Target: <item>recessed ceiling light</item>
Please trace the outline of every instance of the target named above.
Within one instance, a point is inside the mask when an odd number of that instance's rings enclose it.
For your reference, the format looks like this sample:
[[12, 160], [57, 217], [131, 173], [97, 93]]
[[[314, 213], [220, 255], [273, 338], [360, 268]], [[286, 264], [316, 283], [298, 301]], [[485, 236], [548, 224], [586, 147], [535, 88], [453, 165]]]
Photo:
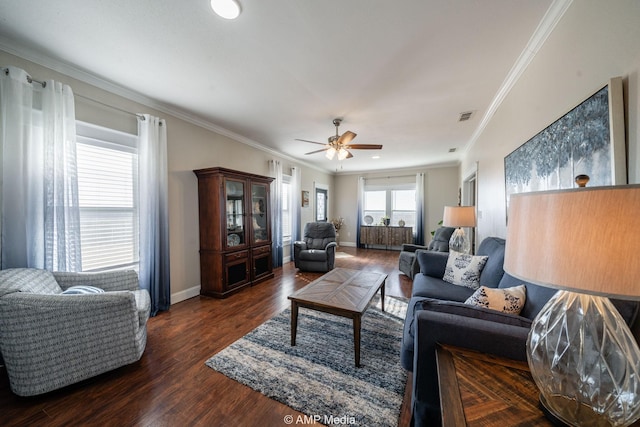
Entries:
[[210, 3], [211, 7], [216, 14], [223, 18], [228, 19], [234, 19], [238, 17], [241, 10], [239, 5], [236, 0], [211, 0]]
[[378, 159], [381, 157], [378, 155], [374, 155], [376, 156], [372, 156], [372, 159]]

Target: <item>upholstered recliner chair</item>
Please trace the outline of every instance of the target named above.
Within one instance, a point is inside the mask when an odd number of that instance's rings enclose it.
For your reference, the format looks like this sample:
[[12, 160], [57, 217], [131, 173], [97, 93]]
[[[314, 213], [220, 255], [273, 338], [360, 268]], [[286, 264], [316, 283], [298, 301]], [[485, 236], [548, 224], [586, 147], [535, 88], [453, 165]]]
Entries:
[[416, 250], [427, 250], [441, 252], [449, 252], [449, 241], [455, 229], [452, 227], [440, 227], [435, 231], [434, 236], [428, 246], [424, 246], [411, 244], [403, 244], [399, 257], [399, 270], [410, 278], [413, 279], [416, 273], [419, 272], [419, 266], [415, 254]]
[[335, 229], [332, 223], [326, 222], [314, 222], [305, 224], [303, 236], [303, 241], [298, 241], [294, 242], [294, 259], [295, 267], [301, 270], [319, 272], [326, 272], [332, 270], [334, 267], [336, 247], [337, 247]]
[[140, 360], [146, 345], [147, 333], [146, 324], [150, 314], [150, 296], [146, 290], [140, 290], [136, 271], [120, 271], [100, 273], [57, 273], [36, 269], [8, 269], [0, 271], [0, 349], [7, 371], [11, 388], [14, 393], [21, 396], [31, 396], [51, 391]]

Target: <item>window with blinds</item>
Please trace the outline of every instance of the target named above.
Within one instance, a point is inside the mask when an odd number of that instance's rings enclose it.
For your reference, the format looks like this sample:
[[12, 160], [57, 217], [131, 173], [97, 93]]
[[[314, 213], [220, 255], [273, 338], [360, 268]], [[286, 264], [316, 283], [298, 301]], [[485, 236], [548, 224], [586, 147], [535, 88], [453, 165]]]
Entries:
[[284, 177], [282, 187], [282, 232], [283, 242], [287, 242], [291, 240], [291, 201], [290, 192], [291, 186], [289, 181], [291, 177]]
[[138, 175], [137, 136], [80, 122], [77, 126], [77, 156], [79, 197], [81, 225], [82, 271], [100, 271], [124, 268], [132, 268], [137, 269], [139, 260]]

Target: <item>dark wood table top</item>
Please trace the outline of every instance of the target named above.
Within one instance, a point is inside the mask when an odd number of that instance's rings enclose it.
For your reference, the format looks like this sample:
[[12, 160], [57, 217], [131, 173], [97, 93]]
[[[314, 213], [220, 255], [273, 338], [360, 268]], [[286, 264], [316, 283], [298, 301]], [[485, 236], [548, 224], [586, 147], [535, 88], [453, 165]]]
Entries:
[[380, 273], [342, 268], [335, 268], [288, 297], [292, 301], [309, 306], [333, 308], [346, 312], [363, 314], [369, 303], [380, 287], [384, 285], [387, 275]]
[[450, 346], [439, 346], [437, 350], [438, 369], [443, 427], [480, 426], [486, 427], [491, 426], [509, 427], [514, 426], [552, 426], [539, 407], [539, 392], [532, 378], [526, 362], [511, 360]]

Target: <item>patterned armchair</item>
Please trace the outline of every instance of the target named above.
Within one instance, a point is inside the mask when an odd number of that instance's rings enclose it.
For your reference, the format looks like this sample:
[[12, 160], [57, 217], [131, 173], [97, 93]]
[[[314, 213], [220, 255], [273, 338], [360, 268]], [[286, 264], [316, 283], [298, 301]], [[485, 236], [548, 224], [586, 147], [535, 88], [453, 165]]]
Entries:
[[7, 371], [11, 388], [14, 393], [21, 396], [31, 396], [51, 391], [86, 379], [139, 360], [145, 348], [147, 336], [146, 325], [150, 312], [150, 298], [147, 290], [140, 290], [136, 271], [120, 271], [100, 273], [52, 273], [48, 271], [35, 269], [9, 269], [0, 271], [0, 349]]
[[294, 242], [294, 263], [296, 268], [306, 271], [319, 272], [328, 272], [334, 268], [336, 247], [336, 232], [332, 223], [328, 222], [312, 222], [305, 225], [303, 236], [303, 241], [298, 241]]

